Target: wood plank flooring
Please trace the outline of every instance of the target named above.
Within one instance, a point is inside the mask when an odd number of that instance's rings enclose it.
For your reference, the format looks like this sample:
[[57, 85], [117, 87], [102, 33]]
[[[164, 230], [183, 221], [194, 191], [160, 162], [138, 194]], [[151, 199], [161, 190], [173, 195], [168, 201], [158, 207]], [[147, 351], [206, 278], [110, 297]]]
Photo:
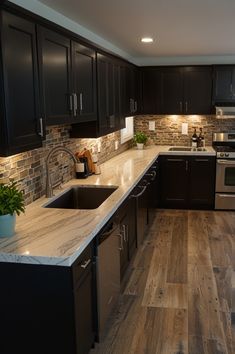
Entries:
[[131, 266], [131, 275], [120, 298], [120, 303], [112, 319], [105, 339], [91, 350], [91, 354], [235, 354], [235, 212], [158, 210], [153, 223], [143, 244], [136, 254]]

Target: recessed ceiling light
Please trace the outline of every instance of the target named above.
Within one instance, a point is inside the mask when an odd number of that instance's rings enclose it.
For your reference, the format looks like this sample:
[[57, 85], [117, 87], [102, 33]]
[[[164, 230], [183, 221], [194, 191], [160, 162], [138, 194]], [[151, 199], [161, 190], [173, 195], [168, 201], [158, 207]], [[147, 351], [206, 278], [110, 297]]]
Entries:
[[152, 43], [153, 41], [154, 40], [150, 37], [143, 37], [142, 39], [141, 37], [141, 42], [146, 43]]

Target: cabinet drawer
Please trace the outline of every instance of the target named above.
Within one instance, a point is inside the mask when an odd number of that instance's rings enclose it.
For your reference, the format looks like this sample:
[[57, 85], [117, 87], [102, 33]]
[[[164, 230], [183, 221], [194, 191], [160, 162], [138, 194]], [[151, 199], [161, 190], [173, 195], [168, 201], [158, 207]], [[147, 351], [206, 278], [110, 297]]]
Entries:
[[85, 249], [82, 253], [74, 263], [72, 267], [73, 271], [72, 270], [74, 284], [78, 283], [83, 275], [85, 274], [88, 269], [90, 269], [93, 259], [93, 243], [91, 242]]

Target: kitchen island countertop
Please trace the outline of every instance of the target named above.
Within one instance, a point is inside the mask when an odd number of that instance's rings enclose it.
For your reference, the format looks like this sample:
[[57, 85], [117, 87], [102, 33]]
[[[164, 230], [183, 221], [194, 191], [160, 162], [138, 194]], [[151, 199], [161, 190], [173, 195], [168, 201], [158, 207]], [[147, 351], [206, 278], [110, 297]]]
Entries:
[[101, 174], [91, 176], [86, 179], [74, 179], [65, 184], [62, 189], [54, 190], [56, 195], [73, 185], [113, 185], [118, 187], [97, 209], [89, 210], [65, 209], [53, 209], [42, 207], [48, 202], [48, 198], [42, 197], [26, 207], [25, 213], [17, 217], [16, 232], [13, 237], [0, 239], [0, 262], [6, 262], [36, 264], [67, 266], [71, 266], [72, 264], [115, 212], [151, 165], [160, 154], [183, 155], [206, 155], [215, 156], [215, 152], [211, 147], [207, 147], [207, 152], [178, 152], [168, 151], [169, 146], [148, 146], [143, 150], [138, 150], [133, 148], [124, 152], [109, 160], [101, 165]]

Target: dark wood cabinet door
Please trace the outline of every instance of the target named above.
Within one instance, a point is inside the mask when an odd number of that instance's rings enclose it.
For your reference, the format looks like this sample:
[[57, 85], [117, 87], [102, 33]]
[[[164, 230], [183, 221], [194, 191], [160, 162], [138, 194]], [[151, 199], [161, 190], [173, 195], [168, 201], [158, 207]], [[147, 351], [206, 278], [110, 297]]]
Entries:
[[74, 117], [72, 117], [72, 106], [71, 85], [70, 78], [71, 72], [70, 49], [70, 39], [54, 32], [41, 27], [39, 27], [39, 56], [42, 96], [42, 101], [47, 125], [69, 123], [74, 122]]
[[191, 157], [190, 170], [190, 183], [189, 194], [190, 204], [191, 208], [208, 209], [214, 209], [215, 183], [215, 157], [203, 156]]
[[213, 101], [216, 102], [227, 102], [233, 100], [235, 100], [235, 85], [233, 88], [233, 72], [234, 68], [235, 67], [227, 65], [229, 66], [215, 66], [214, 69], [214, 74], [213, 95]]
[[145, 114], [161, 114], [161, 81], [162, 75], [160, 70], [156, 68], [145, 68], [147, 69], [143, 69], [142, 76], [143, 94], [142, 113]]
[[188, 201], [189, 171], [189, 159], [181, 156], [161, 156], [161, 165], [160, 169], [161, 177], [161, 203], [162, 207], [188, 208]]
[[77, 122], [82, 122], [95, 121], [97, 118], [96, 90], [96, 55], [95, 50], [91, 49], [80, 44], [76, 42], [72, 42], [72, 64], [73, 90], [73, 95], [77, 95], [72, 99], [75, 99], [77, 103], [74, 108], [75, 111], [73, 112]]
[[98, 53], [97, 56], [98, 92], [98, 107], [99, 127], [99, 131], [100, 135], [104, 135], [112, 132], [116, 130], [115, 109], [114, 86], [114, 64], [111, 58], [105, 55]]
[[[40, 126], [39, 122], [40, 114], [39, 100], [38, 79], [38, 70], [36, 46], [36, 29], [34, 24], [26, 20], [6, 12], [1, 12], [2, 21], [1, 26], [2, 58], [3, 72], [2, 76], [1, 101], [0, 107], [5, 110], [1, 114], [1, 118], [3, 125], [1, 130], [3, 137], [0, 143], [0, 151], [2, 155], [6, 155], [13, 154], [39, 147], [42, 145], [40, 133]], [[4, 140], [4, 146], [2, 145]]]
[[126, 205], [122, 207], [122, 213], [120, 223], [120, 234], [122, 238], [120, 254], [120, 276], [122, 280], [129, 263], [129, 256], [128, 237], [128, 226], [129, 222], [128, 215], [128, 210]]
[[130, 261], [135, 252], [137, 247], [136, 225], [135, 222], [135, 202], [134, 198], [130, 198], [132, 199], [128, 199], [128, 223], [127, 229], [128, 247], [129, 259]]
[[182, 114], [183, 112], [183, 79], [182, 72], [181, 68], [167, 68], [163, 70], [162, 77], [162, 113], [165, 114]]
[[184, 93], [183, 110], [185, 114], [211, 114], [212, 92], [212, 72], [210, 67], [206, 67], [200, 66], [202, 67], [185, 67], [183, 71], [184, 79]]
[[89, 352], [94, 342], [94, 326], [93, 315], [94, 317], [93, 310], [93, 296], [92, 294], [93, 290], [93, 286], [92, 267], [90, 266], [86, 271], [86, 273], [80, 280], [79, 284], [76, 289], [74, 293], [75, 301], [75, 308], [76, 328], [77, 354], [85, 354]]
[[[121, 64], [120, 65], [120, 96], [121, 112], [121, 116], [123, 117], [127, 117], [128, 115], [128, 101], [126, 97], [127, 97], [127, 83], [126, 66]], [[124, 124], [123, 124], [125, 127], [125, 122], [123, 119]]]
[[88, 353], [94, 343], [95, 331], [96, 286], [95, 277], [94, 247], [93, 241], [91, 242], [73, 264], [72, 268], [73, 280], [74, 306], [75, 323], [76, 341], [76, 345], [77, 349], [76, 354], [84, 354]]

